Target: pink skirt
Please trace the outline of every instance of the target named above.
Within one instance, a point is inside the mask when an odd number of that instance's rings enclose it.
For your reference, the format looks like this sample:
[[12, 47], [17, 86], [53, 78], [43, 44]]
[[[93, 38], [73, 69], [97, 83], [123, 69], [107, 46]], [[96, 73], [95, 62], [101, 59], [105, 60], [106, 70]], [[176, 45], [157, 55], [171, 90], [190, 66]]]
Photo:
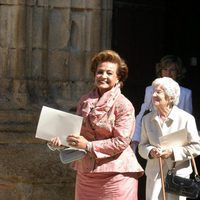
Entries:
[[138, 179], [134, 178], [132, 173], [83, 173], [77, 172], [76, 180], [75, 199], [76, 200], [138, 200], [138, 194], [137, 196], [138, 186]]

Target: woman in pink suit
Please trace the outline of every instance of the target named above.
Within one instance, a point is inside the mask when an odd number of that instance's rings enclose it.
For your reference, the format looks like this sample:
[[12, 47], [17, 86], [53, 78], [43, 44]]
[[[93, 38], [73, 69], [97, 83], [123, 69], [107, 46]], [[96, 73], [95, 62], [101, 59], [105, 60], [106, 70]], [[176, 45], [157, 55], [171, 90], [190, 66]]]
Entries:
[[[138, 161], [130, 146], [131, 139], [133, 135], [135, 125], [134, 108], [132, 104], [121, 92], [121, 88], [128, 75], [128, 70], [127, 66], [117, 53], [111, 50], [105, 50], [95, 55], [92, 59], [91, 70], [94, 76], [94, 88], [87, 94], [81, 97], [77, 109], [77, 114], [84, 118], [81, 132], [81, 136], [69, 135], [67, 141], [70, 145], [87, 151], [86, 156], [79, 160], [72, 163], [71, 162], [73, 169], [77, 170], [76, 181], [75, 200], [137, 200], [138, 178], [143, 175], [143, 170]], [[61, 145], [59, 138], [53, 138], [51, 141], [52, 145], [58, 146]]]

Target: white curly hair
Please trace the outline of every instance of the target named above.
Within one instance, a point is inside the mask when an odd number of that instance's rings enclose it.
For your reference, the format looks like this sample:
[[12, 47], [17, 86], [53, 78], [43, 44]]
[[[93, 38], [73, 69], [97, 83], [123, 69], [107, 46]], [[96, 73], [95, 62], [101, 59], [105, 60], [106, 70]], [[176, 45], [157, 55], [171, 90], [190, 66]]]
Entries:
[[164, 91], [167, 96], [172, 97], [172, 101], [173, 105], [177, 105], [179, 103], [180, 91], [180, 87], [178, 83], [171, 78], [169, 77], [164, 77], [160, 78], [156, 78], [152, 83], [153, 88], [155, 89], [155, 87], [160, 86], [162, 87]]

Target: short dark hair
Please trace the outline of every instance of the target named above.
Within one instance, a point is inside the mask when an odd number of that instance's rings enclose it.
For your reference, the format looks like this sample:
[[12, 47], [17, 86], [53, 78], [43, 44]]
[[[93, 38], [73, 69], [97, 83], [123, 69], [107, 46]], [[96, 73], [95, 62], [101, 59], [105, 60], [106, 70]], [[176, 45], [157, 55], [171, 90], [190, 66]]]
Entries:
[[95, 75], [98, 65], [102, 63], [107, 61], [112, 63], [116, 63], [118, 67], [117, 70], [117, 74], [121, 87], [123, 87], [125, 81], [128, 77], [128, 69], [127, 65], [123, 59], [119, 56], [119, 54], [112, 50], [104, 50], [94, 55], [91, 62], [91, 72]]

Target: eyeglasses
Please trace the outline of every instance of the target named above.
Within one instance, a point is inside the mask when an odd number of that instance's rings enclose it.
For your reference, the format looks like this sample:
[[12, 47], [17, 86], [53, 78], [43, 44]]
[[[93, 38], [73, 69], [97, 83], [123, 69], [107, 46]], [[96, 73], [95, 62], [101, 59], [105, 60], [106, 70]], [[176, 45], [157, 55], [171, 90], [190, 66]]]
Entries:
[[153, 93], [154, 94], [158, 95], [165, 94], [164, 90], [154, 90]]

